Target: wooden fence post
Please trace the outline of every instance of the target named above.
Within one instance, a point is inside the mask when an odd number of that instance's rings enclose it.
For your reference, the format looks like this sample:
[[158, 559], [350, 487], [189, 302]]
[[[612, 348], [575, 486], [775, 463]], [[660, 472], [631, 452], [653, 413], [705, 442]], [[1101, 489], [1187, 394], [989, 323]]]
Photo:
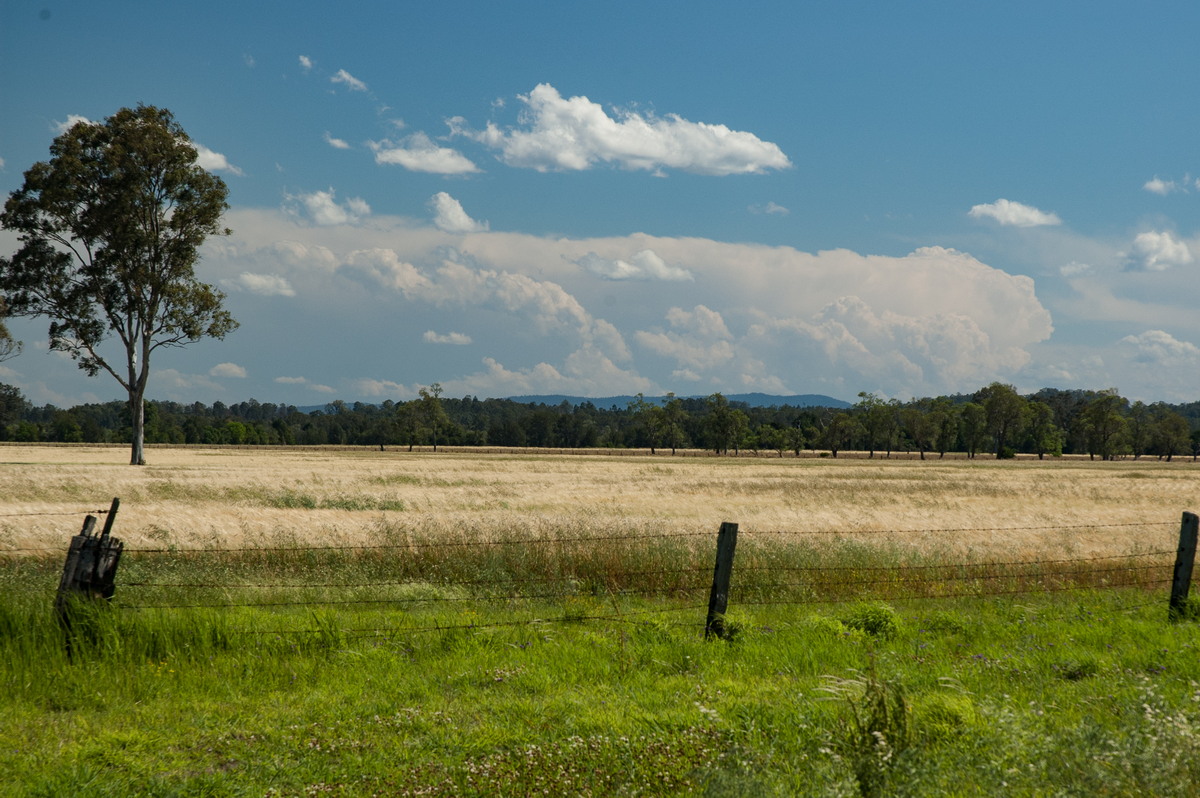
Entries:
[[119, 504], [119, 498], [113, 498], [102, 533], [96, 537], [95, 530], [97, 519], [92, 515], [86, 515], [81, 532], [74, 536], [71, 540], [55, 602], [55, 609], [62, 626], [67, 635], [67, 650], [71, 652], [71, 602], [83, 599], [111, 599], [115, 593], [115, 574], [123, 548], [123, 542], [110, 536]]
[[1173, 577], [1169, 608], [1169, 620], [1174, 621], [1182, 620], [1185, 614], [1197, 546], [1198, 532], [1200, 528], [1200, 517], [1190, 512], [1183, 512], [1178, 548]]
[[725, 638], [727, 634], [723, 618], [727, 608], [733, 563], [737, 540], [738, 524], [724, 521], [719, 529], [716, 559], [705, 629], [705, 640], [715, 636]]

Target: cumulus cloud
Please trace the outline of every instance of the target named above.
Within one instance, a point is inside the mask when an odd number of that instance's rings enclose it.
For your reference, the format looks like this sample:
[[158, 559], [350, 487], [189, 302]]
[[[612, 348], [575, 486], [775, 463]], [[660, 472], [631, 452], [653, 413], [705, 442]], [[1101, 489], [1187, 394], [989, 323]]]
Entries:
[[1169, 194], [1182, 189], [1182, 187], [1174, 181], [1161, 179], [1157, 176], [1143, 184], [1143, 189], [1151, 193], [1157, 194], [1161, 196], [1165, 196]]
[[225, 155], [215, 152], [200, 144], [191, 142], [197, 153], [197, 164], [209, 171], [225, 171], [238, 176], [243, 176], [243, 171], [229, 162]]
[[526, 106], [521, 118], [524, 127], [503, 129], [491, 122], [484, 131], [468, 132], [458, 123], [451, 128], [499, 151], [500, 160], [511, 166], [547, 171], [585, 170], [602, 161], [628, 169], [656, 171], [674, 169], [708, 175], [756, 174], [792, 166], [788, 158], [776, 144], [765, 141], [748, 132], [732, 130], [725, 125], [692, 122], [674, 114], [661, 117], [619, 109], [612, 117], [603, 107], [584, 96], [565, 98], [550, 84], [539, 84], [528, 94], [517, 97]]
[[244, 292], [265, 296], [283, 296], [290, 297], [295, 296], [296, 292], [287, 279], [275, 274], [257, 274], [249, 272], [243, 272], [235, 278], [221, 279], [221, 285], [231, 291]]
[[1062, 223], [1060, 218], [1055, 214], [1042, 211], [1034, 207], [1003, 199], [998, 199], [995, 203], [974, 205], [968, 215], [976, 219], [990, 218], [1002, 225], [1021, 227], [1054, 226]]
[[313, 67], [313, 63], [312, 59], [305, 55], [301, 55], [298, 57], [300, 66], [303, 71], [308, 72]]
[[225, 362], [213, 366], [209, 371], [209, 376], [215, 377], [238, 378], [244, 378], [248, 375], [246, 369], [241, 366], [231, 362]]
[[1135, 361], [1159, 365], [1164, 367], [1193, 366], [1200, 362], [1200, 348], [1190, 342], [1178, 340], [1163, 330], [1148, 330], [1138, 335], [1127, 336], [1119, 340], [1121, 344], [1132, 348], [1135, 353]]
[[429, 205], [435, 213], [434, 223], [440, 230], [450, 233], [473, 233], [487, 231], [488, 223], [474, 220], [465, 211], [459, 201], [446, 192], [439, 192], [429, 199]]
[[1148, 231], [1138, 234], [1133, 243], [1133, 251], [1132, 256], [1137, 266], [1149, 271], [1163, 271], [1175, 266], [1192, 263], [1193, 257], [1186, 243], [1175, 238], [1169, 231]]
[[462, 333], [452, 332], [444, 334], [440, 334], [432, 330], [424, 332], [423, 338], [426, 342], [436, 344], [463, 345], [468, 345], [473, 342], [470, 336]]
[[92, 124], [91, 120], [84, 116], [72, 114], [67, 117], [66, 121], [60, 122], [54, 122], [52, 126], [56, 133], [61, 134], [66, 132], [79, 123], [88, 124]]
[[337, 84], [343, 84], [352, 91], [365, 92], [369, 89], [364, 82], [356, 78], [344, 69], [339, 69], [335, 75], [330, 78], [330, 82]]
[[469, 159], [456, 150], [436, 145], [425, 133], [417, 132], [398, 142], [387, 140], [369, 143], [375, 154], [375, 161], [380, 164], [394, 164], [416, 172], [450, 175], [467, 174], [478, 172], [478, 167]]
[[370, 206], [360, 198], [349, 198], [343, 203], [337, 203], [333, 188], [326, 191], [319, 191], [306, 194], [286, 195], [286, 200], [299, 204], [314, 223], [321, 226], [355, 224], [370, 214]]
[[681, 267], [669, 265], [652, 250], [646, 249], [637, 252], [627, 260], [603, 258], [593, 251], [574, 261], [587, 272], [607, 280], [642, 280], [685, 281], [694, 279], [692, 273]]
[[324, 138], [325, 142], [335, 149], [346, 150], [351, 149], [351, 145], [349, 143], [342, 139], [332, 136], [330, 132], [326, 131], [324, 134]]

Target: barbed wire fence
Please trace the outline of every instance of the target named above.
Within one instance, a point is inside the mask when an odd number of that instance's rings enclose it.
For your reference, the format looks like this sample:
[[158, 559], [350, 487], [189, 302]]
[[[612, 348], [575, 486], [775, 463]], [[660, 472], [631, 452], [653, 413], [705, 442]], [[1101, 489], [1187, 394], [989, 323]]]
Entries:
[[[742, 533], [741, 561], [734, 570], [737, 524], [722, 524], [715, 563], [702, 544], [711, 532], [515, 537], [496, 540], [407, 540], [391, 543], [355, 545], [125, 548], [109, 534], [120, 501], [115, 498], [110, 509], [90, 511], [81, 533], [73, 538], [54, 604], [66, 623], [64, 593], [100, 598], [121, 612], [255, 611], [282, 620], [293, 610], [400, 610], [384, 624], [338, 629], [342, 636], [394, 636], [432, 632], [591, 622], [614, 624], [654, 622], [705, 629], [706, 636], [726, 637], [724, 617], [733, 608], [780, 608], [876, 601], [916, 602], [994, 598], [1071, 591], [1136, 590], [1135, 602], [1109, 611], [1131, 611], [1161, 604], [1147, 595], [1170, 584], [1169, 618], [1177, 618], [1186, 604], [1196, 546], [1196, 515], [1184, 513], [1176, 548], [1165, 545], [1174, 526], [1166, 522], [908, 529], [754, 530]], [[1163, 543], [1130, 553], [1093, 556], [899, 563], [890, 565], [810, 562], [821, 550], [811, 544], [835, 536], [844, 542], [906, 537], [989, 533], [1106, 531], [1141, 528]], [[465, 554], [514, 549], [557, 552], [537, 574], [467, 577], [441, 567]], [[688, 558], [669, 567], [586, 570], [577, 566], [600, 548], [618, 546], [645, 547], [655, 544], [682, 544]], [[412, 611], [446, 606], [487, 607], [504, 620], [432, 621]], [[374, 559], [371, 576], [304, 578], [338, 569], [323, 557]], [[0, 562], [62, 554], [62, 548], [0, 548]], [[235, 629], [234, 634], [274, 636], [320, 634], [329, 631], [319, 624], [312, 628]], [[262, 578], [263, 566], [279, 558], [304, 565], [294, 576]], [[113, 578], [120, 557], [133, 565], [133, 577], [116, 584]], [[216, 563], [227, 578], [180, 578], [173, 571], [212, 575]], [[0, 514], [4, 517], [71, 516], [79, 511]], [[107, 516], [104, 534], [95, 535], [95, 516]], [[696, 613], [695, 620], [674, 620], [687, 613]], [[88, 546], [102, 547], [88, 559]], [[389, 569], [405, 575], [387, 579]], [[98, 573], [106, 558], [109, 572]], [[697, 617], [707, 607], [703, 624]]]

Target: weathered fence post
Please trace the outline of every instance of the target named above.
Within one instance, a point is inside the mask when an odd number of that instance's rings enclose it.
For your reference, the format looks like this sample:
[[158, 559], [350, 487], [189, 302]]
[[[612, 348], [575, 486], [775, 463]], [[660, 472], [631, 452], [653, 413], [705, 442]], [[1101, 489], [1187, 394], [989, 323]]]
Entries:
[[733, 563], [737, 540], [738, 524], [724, 521], [719, 529], [716, 559], [705, 629], [705, 640], [715, 636], [725, 639], [726, 633], [724, 618], [727, 608]]
[[67, 638], [67, 651], [71, 653], [72, 603], [85, 599], [111, 599], [115, 593], [115, 575], [124, 543], [110, 535], [119, 505], [119, 498], [113, 498], [103, 530], [99, 536], [95, 536], [96, 516], [87, 515], [80, 533], [74, 536], [71, 540], [55, 602], [55, 610]]
[[1190, 512], [1183, 512], [1169, 607], [1169, 620], [1174, 621], [1182, 620], [1185, 614], [1197, 546], [1198, 532], [1200, 528], [1200, 517]]

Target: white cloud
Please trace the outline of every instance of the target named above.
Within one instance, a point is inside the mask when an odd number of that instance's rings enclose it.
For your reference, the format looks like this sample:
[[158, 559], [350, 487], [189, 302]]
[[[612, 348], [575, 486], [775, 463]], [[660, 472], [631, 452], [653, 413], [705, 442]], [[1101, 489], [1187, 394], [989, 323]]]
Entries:
[[1193, 257], [1186, 243], [1175, 238], [1169, 231], [1147, 231], [1137, 235], [1133, 244], [1133, 256], [1140, 267], [1149, 271], [1163, 271], [1175, 266], [1192, 263]]
[[312, 59], [305, 55], [301, 55], [298, 57], [300, 66], [306, 73], [313, 67], [313, 63]]
[[[571, 371], [567, 363], [590, 364], [611, 377], [622, 372], [670, 391], [674, 380], [708, 391], [751, 385], [852, 396], [859, 390], [879, 390], [889, 395], [917, 396], [974, 389], [995, 379], [1018, 380], [1032, 349], [1048, 338], [1054, 328], [1028, 277], [1009, 274], [952, 249], [925, 248], [903, 257], [862, 255], [845, 249], [809, 254], [792, 248], [644, 235], [583, 239], [489, 231], [472, 234], [460, 252], [451, 248], [453, 240], [430, 223], [375, 215], [369, 225], [306, 226], [276, 210], [233, 210], [226, 220], [236, 234], [205, 243], [204, 265], [215, 277], [235, 281], [244, 273], [286, 278], [302, 305], [262, 302], [261, 316], [244, 318], [240, 337], [252, 341], [254, 325], [296, 325], [297, 339], [310, 335], [301, 319], [361, 340], [419, 343], [426, 332], [449, 336], [457, 318], [471, 317], [470, 344], [502, 367], [465, 375], [451, 371], [442, 349], [410, 345], [413, 367], [446, 385], [459, 380], [452, 394], [509, 395], [516, 383], [586, 386], [588, 375]], [[695, 279], [685, 282], [600, 280], [579, 265], [590, 254], [633, 265], [659, 262], [688, 271]], [[1070, 285], [1147, 280], [1147, 274], [1119, 271], [1084, 251], [1098, 274], [1073, 276]], [[274, 373], [349, 367], [345, 349], [335, 355], [313, 354], [312, 366], [279, 366]], [[1191, 336], [1189, 323], [1154, 314], [1157, 326]], [[238, 357], [253, 373], [276, 367]], [[353, 374], [385, 378], [363, 362]], [[1155, 280], [1183, 278], [1183, 269]], [[651, 251], [656, 259], [633, 257]]]
[[0, 170], [4, 170], [6, 165], [5, 161], [1, 156], [0, 158]]
[[441, 381], [447, 394], [458, 395], [502, 396], [554, 393], [596, 396], [656, 391], [653, 382], [632, 372], [619, 369], [607, 357], [593, 349], [585, 347], [567, 357], [561, 369], [543, 361], [525, 369], [509, 369], [492, 357], [483, 358], [484, 371], [461, 378]]
[[1002, 225], [1007, 226], [1028, 227], [1061, 225], [1061, 219], [1055, 214], [1042, 211], [1034, 207], [1003, 199], [998, 199], [995, 203], [974, 205], [968, 215], [974, 218], [990, 218]]
[[1138, 335], [1130, 335], [1121, 339], [1120, 343], [1133, 348], [1136, 361], [1166, 367], [1193, 367], [1200, 363], [1200, 348], [1189, 342], [1178, 340], [1163, 330], [1148, 330]]
[[424, 333], [423, 338], [427, 343], [457, 345], [468, 345], [473, 342], [470, 336], [462, 333], [452, 332], [444, 334], [440, 334], [432, 330], [429, 330]]
[[416, 397], [417, 390], [392, 381], [363, 378], [354, 381], [353, 388], [358, 395], [375, 398], [382, 396], [402, 399]]
[[92, 124], [91, 120], [85, 116], [70, 114], [64, 122], [54, 122], [52, 128], [59, 134], [65, 133], [75, 125], [79, 123], [88, 124]]
[[326, 131], [324, 134], [324, 140], [332, 147], [336, 149], [345, 150], [351, 149], [351, 145], [343, 139], [333, 137], [330, 132]]
[[369, 204], [360, 198], [350, 198], [340, 204], [336, 201], [334, 189], [329, 190], [313, 192], [308, 194], [286, 195], [287, 201], [296, 201], [302, 206], [311, 220], [316, 224], [321, 226], [355, 224], [371, 214]]
[[632, 111], [617, 111], [614, 119], [598, 104], [581, 95], [564, 99], [552, 85], [540, 84], [527, 95], [518, 95], [527, 108], [522, 115], [523, 128], [502, 129], [491, 122], [481, 133], [455, 129], [499, 151], [501, 160], [508, 165], [545, 171], [585, 170], [602, 161], [628, 169], [659, 171], [666, 168], [711, 175], [756, 174], [792, 166], [780, 147], [747, 132], [732, 130], [724, 125], [692, 122], [673, 114], [661, 118]]
[[679, 365], [702, 370], [710, 369], [733, 359], [736, 353], [731, 334], [721, 314], [703, 305], [697, 305], [691, 312], [675, 306], [667, 312], [666, 317], [671, 329], [667, 331], [638, 331], [635, 337], [640, 345], [662, 356], [673, 358]]
[[1080, 276], [1091, 272], [1093, 268], [1090, 264], [1073, 261], [1060, 267], [1059, 272], [1060, 275], [1067, 278]]
[[273, 379], [276, 384], [301, 386], [316, 392], [328, 394], [336, 393], [336, 389], [330, 386], [311, 382], [306, 377], [300, 377], [280, 376]]
[[429, 205], [435, 212], [434, 223], [440, 230], [450, 233], [474, 233], [488, 230], [488, 223], [475, 221], [464, 210], [460, 202], [445, 192], [439, 192], [429, 199]]
[[789, 215], [790, 209], [771, 201], [763, 205], [754, 205], [748, 206], [748, 210], [754, 214], [781, 215]]
[[204, 146], [193, 141], [192, 145], [197, 151], [197, 164], [208, 171], [225, 171], [241, 177], [244, 173], [241, 169], [229, 163], [225, 155], [215, 152]]
[[1151, 193], [1157, 194], [1161, 196], [1165, 196], [1176, 191], [1186, 190], [1174, 181], [1163, 180], [1156, 176], [1143, 185], [1143, 189]]
[[215, 377], [238, 378], [243, 378], [247, 377], [247, 372], [245, 368], [232, 362], [225, 362], [216, 365], [209, 370], [209, 376]]
[[681, 267], [669, 265], [652, 250], [646, 249], [637, 252], [627, 260], [603, 258], [593, 251], [574, 261], [587, 272], [607, 280], [644, 280], [685, 281], [694, 279], [692, 273]]
[[447, 175], [468, 174], [478, 172], [478, 167], [470, 160], [454, 149], [437, 146], [425, 133], [417, 132], [397, 143], [387, 140], [369, 143], [374, 152], [376, 163], [399, 165], [411, 171]]
[[244, 272], [234, 278], [220, 280], [221, 285], [231, 291], [242, 291], [263, 296], [295, 296], [296, 292], [287, 279], [275, 274], [259, 274]]
[[339, 69], [335, 75], [330, 78], [330, 82], [337, 84], [343, 84], [353, 91], [365, 92], [369, 89], [364, 82], [356, 78], [344, 69]]

